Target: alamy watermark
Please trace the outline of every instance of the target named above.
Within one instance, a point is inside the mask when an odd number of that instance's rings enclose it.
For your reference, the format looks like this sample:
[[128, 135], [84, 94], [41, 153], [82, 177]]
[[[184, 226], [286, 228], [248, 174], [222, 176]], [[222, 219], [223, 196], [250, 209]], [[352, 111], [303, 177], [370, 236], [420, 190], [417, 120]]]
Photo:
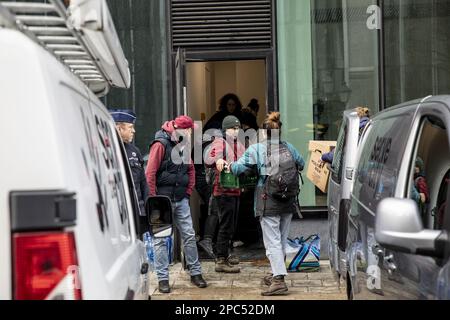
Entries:
[[[184, 129], [176, 129], [171, 133], [167, 132], [170, 136], [171, 140], [176, 143], [171, 154], [171, 160], [175, 165], [186, 164], [190, 164], [212, 166], [219, 160], [225, 160], [229, 163], [243, 156], [243, 154], [236, 154], [237, 150], [244, 148], [245, 149], [251, 145], [258, 144], [257, 152], [259, 156], [263, 156], [264, 159], [271, 159], [265, 166], [266, 170], [270, 170], [271, 174], [275, 173], [279, 166], [279, 156], [278, 147], [281, 141], [280, 130], [269, 130], [261, 129], [257, 131], [253, 129], [243, 130], [230, 129], [224, 132], [218, 129], [210, 129], [204, 132], [202, 129], [202, 122], [196, 121], [197, 128], [193, 131]], [[216, 152], [210, 152], [213, 146], [217, 147]], [[243, 163], [246, 165], [254, 165], [257, 163]], [[247, 162], [254, 159], [247, 158]]]
[[369, 16], [366, 23], [368, 29], [371, 30], [380, 30], [382, 26], [382, 11], [380, 7], [376, 5], [372, 5], [368, 7], [366, 12]]

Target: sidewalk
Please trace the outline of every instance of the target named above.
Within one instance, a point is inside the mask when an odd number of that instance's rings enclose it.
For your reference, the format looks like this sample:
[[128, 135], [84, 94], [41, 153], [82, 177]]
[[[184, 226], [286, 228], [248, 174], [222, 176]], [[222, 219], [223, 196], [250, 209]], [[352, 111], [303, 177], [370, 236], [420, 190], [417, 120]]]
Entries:
[[171, 267], [170, 274], [170, 284], [173, 291], [169, 294], [163, 295], [158, 292], [157, 287], [158, 283], [155, 275], [153, 272], [150, 279], [150, 293], [152, 300], [264, 300], [346, 300], [345, 285], [340, 288], [333, 275], [329, 265], [329, 261], [321, 261], [321, 272], [311, 273], [291, 273], [286, 279], [289, 289], [289, 293], [287, 296], [275, 297], [265, 297], [261, 296], [261, 290], [266, 287], [261, 284], [261, 278], [271, 270], [267, 260], [240, 263], [241, 269], [241, 274], [221, 274], [214, 272], [214, 262], [202, 262], [204, 277], [209, 285], [207, 289], [199, 289], [190, 283], [190, 279], [189, 274], [182, 270], [181, 263]]

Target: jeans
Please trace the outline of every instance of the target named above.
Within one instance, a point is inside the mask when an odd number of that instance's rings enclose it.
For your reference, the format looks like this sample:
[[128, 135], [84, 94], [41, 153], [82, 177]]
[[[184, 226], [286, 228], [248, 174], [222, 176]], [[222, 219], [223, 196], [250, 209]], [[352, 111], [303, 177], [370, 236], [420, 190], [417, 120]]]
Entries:
[[285, 215], [269, 216], [261, 216], [261, 225], [263, 236], [264, 244], [267, 256], [270, 261], [273, 276], [285, 276], [288, 274], [285, 262], [287, 239], [289, 234], [290, 226], [293, 216], [293, 214], [283, 214]]
[[229, 196], [218, 196], [220, 197], [215, 197], [215, 201], [217, 201], [218, 214], [219, 218], [219, 230], [217, 236], [217, 258], [227, 258], [229, 254], [229, 245], [235, 230], [235, 218], [238, 214], [239, 210], [239, 197]]
[[[189, 200], [186, 198], [181, 201], [172, 204], [174, 223], [180, 233], [183, 244], [183, 249], [187, 265], [191, 275], [193, 276], [202, 274], [201, 265], [199, 260], [195, 235], [189, 203]], [[157, 276], [159, 281], [169, 280], [169, 258], [167, 252], [166, 244], [163, 238], [156, 238], [154, 243], [155, 253], [155, 267]]]

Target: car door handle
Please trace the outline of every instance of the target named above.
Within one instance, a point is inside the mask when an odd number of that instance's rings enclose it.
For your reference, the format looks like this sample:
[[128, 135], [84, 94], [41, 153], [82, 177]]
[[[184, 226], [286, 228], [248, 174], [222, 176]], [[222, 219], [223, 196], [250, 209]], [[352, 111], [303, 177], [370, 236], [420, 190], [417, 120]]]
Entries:
[[143, 263], [141, 267], [141, 274], [143, 274], [143, 275], [148, 273], [149, 268], [149, 264], [147, 263]]

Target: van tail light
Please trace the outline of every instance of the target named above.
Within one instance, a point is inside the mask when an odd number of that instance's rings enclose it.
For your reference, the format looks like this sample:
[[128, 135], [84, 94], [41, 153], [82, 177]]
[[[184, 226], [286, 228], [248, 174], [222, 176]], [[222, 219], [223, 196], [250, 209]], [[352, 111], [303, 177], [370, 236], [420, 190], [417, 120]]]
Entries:
[[14, 298], [20, 300], [64, 299], [72, 299], [77, 300], [81, 299], [81, 289], [79, 285], [77, 269], [78, 264], [74, 236], [73, 232], [47, 232], [43, 233], [18, 233], [13, 235], [14, 273]]

